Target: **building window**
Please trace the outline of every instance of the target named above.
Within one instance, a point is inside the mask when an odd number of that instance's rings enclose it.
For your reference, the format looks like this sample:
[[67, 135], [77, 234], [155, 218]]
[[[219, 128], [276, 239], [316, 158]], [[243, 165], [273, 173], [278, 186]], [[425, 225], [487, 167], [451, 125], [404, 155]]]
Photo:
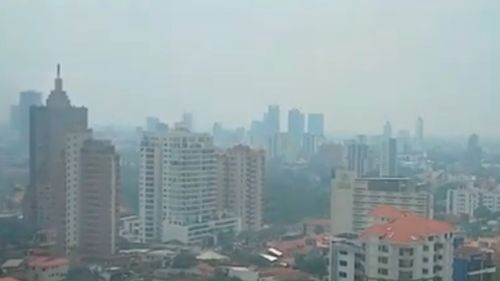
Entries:
[[413, 256], [413, 248], [400, 248], [399, 253], [400, 251], [400, 256]]
[[429, 246], [428, 245], [424, 245], [423, 247], [423, 251], [427, 252], [428, 250], [429, 252]]
[[424, 257], [422, 261], [424, 262], [422, 263], [428, 263], [429, 259], [426, 257]]
[[340, 251], [340, 255], [346, 255], [349, 254], [345, 251]]
[[378, 268], [378, 274], [381, 275], [387, 276], [388, 274], [388, 269], [384, 268]]
[[389, 249], [387, 245], [379, 245], [378, 248], [379, 252], [383, 252], [385, 253], [389, 252]]
[[425, 269], [422, 269], [422, 274], [425, 275], [429, 273], [427, 272], [429, 272], [427, 268], [423, 268]]
[[378, 262], [382, 264], [387, 264], [388, 262], [388, 258], [386, 257], [378, 257]]
[[348, 263], [346, 262], [348, 261], [340, 260], [339, 265], [342, 266], [347, 266]]
[[411, 280], [413, 279], [413, 275], [411, 271], [400, 271], [399, 274], [399, 280]]
[[343, 278], [347, 278], [347, 273], [345, 272], [339, 272], [339, 277]]

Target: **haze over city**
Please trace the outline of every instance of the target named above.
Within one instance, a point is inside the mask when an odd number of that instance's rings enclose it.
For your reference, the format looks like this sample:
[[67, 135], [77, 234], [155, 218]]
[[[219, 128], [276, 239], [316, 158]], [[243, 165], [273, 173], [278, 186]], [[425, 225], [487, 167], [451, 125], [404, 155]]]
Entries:
[[499, 1], [316, 1], [104, 1], [92, 0], [79, 2], [52, 0], [34, 2], [24, 0], [0, 2], [0, 122], [6, 123], [10, 105], [16, 103], [18, 92], [29, 89], [43, 91], [46, 98], [52, 86], [55, 64], [62, 63], [62, 75], [73, 103], [90, 108], [90, 124], [143, 125], [145, 116], [156, 116], [169, 121], [175, 120], [185, 111], [194, 112], [196, 127], [208, 131], [216, 120], [229, 127], [249, 126], [252, 119], [258, 119], [268, 104], [279, 104], [283, 111], [296, 107], [304, 112], [325, 112], [326, 132], [379, 133], [385, 120], [391, 120], [394, 128], [412, 128], [417, 115], [425, 117], [427, 135], [466, 135], [475, 132], [483, 136], [498, 136], [500, 78], [500, 36], [498, 32], [500, 5]]

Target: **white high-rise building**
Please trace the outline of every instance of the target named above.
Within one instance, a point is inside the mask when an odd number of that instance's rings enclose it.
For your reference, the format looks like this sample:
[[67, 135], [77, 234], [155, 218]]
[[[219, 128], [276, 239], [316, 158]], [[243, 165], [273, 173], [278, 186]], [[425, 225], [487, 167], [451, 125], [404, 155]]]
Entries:
[[380, 177], [397, 177], [398, 173], [397, 149], [397, 142], [396, 138], [384, 138], [382, 141], [382, 145], [380, 153]]
[[433, 214], [433, 197], [432, 193], [422, 187], [418, 186], [413, 182], [406, 178], [356, 178], [355, 172], [340, 170], [335, 172], [334, 178], [332, 182], [331, 202], [332, 234], [363, 231], [367, 227], [373, 223], [370, 214], [375, 207], [382, 204], [405, 209], [416, 213], [425, 217], [432, 218]]
[[453, 270], [453, 255], [454, 251], [453, 242], [455, 228], [450, 224], [422, 217], [413, 213], [386, 206], [379, 206], [373, 212], [373, 224], [363, 231], [360, 235], [347, 233], [338, 235], [332, 239], [330, 254], [330, 281], [383, 280], [438, 280], [443, 281], [452, 280]]
[[141, 156], [139, 197], [140, 215], [143, 229], [144, 241], [148, 242], [176, 240], [188, 244], [199, 243], [209, 239], [216, 239], [216, 234], [221, 231], [240, 232], [240, 219], [217, 212], [217, 170], [216, 153], [211, 135], [199, 133], [192, 133], [184, 129], [175, 129], [166, 133], [144, 134], [141, 144]]
[[256, 231], [261, 229], [263, 221], [262, 215], [263, 209], [263, 190], [265, 167], [265, 151], [253, 149], [248, 146], [241, 145], [237, 145], [223, 152], [218, 155], [218, 179], [219, 183], [218, 202], [218, 208], [220, 212], [227, 212], [241, 218], [242, 230], [247, 230]]

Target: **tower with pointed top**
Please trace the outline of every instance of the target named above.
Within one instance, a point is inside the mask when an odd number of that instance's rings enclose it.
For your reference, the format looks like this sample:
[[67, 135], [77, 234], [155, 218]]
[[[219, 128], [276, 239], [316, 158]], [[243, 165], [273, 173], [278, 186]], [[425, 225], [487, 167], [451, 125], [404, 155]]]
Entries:
[[30, 183], [25, 197], [24, 214], [25, 220], [43, 230], [50, 230], [55, 232], [57, 251], [63, 253], [65, 243], [65, 212], [66, 208], [65, 185], [65, 168], [64, 150], [67, 136], [72, 133], [87, 132], [88, 126], [87, 108], [83, 107], [73, 107], [63, 87], [63, 81], [60, 74], [60, 65], [58, 65], [54, 88], [47, 99], [45, 106], [32, 107], [30, 111]]

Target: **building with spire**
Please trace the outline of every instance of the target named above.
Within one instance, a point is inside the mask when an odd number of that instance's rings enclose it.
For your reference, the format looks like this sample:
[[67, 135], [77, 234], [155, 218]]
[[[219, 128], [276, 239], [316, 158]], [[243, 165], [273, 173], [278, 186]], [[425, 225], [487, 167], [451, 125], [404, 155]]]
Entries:
[[30, 163], [30, 182], [25, 196], [24, 215], [25, 220], [41, 229], [49, 229], [54, 231], [56, 235], [56, 244], [62, 253], [65, 243], [65, 211], [66, 207], [65, 180], [65, 167], [64, 150], [67, 135], [71, 133], [85, 132], [88, 128], [87, 107], [73, 107], [63, 87], [63, 81], [60, 74], [60, 65], [58, 65], [54, 88], [47, 99], [45, 106], [35, 106], [30, 108], [30, 145], [29, 149]]

